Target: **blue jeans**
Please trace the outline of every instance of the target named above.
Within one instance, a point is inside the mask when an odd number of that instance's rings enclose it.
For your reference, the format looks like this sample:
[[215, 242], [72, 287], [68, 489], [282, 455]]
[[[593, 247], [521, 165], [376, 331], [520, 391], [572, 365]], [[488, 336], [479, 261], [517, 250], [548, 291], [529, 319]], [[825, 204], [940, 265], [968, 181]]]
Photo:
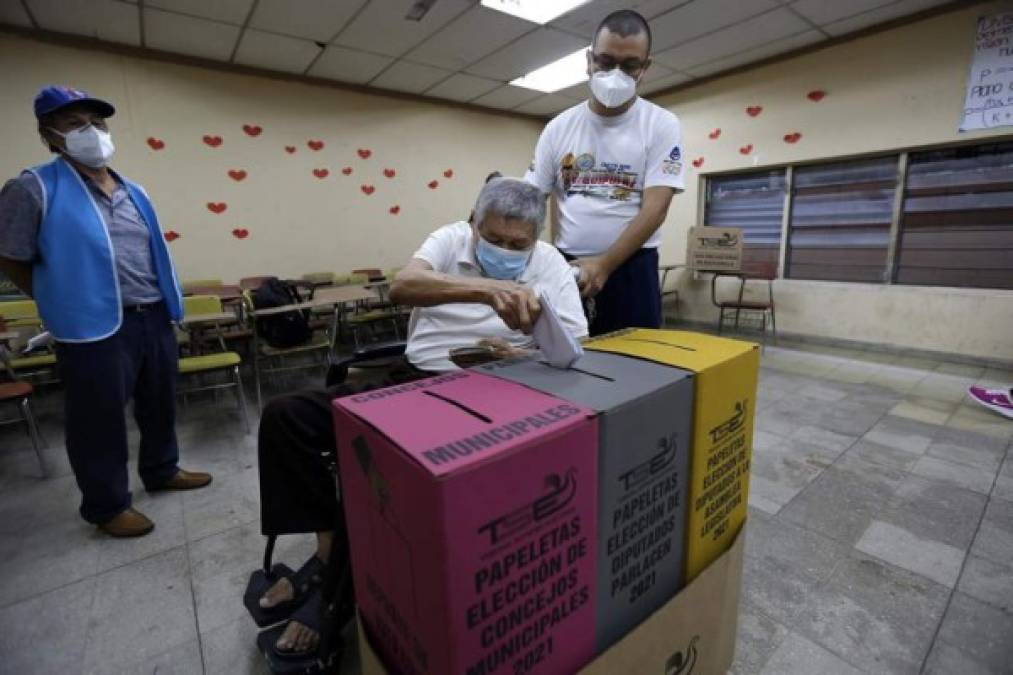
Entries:
[[57, 355], [60, 373], [65, 386], [66, 445], [69, 459], [82, 495], [80, 514], [89, 523], [104, 523], [131, 506], [127, 471], [128, 447], [125, 408], [132, 397], [134, 404], [134, 416], [140, 431], [139, 474], [146, 488], [157, 488], [173, 477], [178, 470], [178, 449], [175, 432], [175, 407], [178, 351], [175, 337], [164, 302], [137, 309], [125, 309], [121, 327], [112, 337], [89, 343], [57, 343]]

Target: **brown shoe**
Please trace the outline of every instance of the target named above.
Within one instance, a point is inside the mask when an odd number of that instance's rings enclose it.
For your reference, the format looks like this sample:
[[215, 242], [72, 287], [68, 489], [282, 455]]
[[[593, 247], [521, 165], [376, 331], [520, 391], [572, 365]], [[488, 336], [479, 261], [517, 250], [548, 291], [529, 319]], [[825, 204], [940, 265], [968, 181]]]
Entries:
[[154, 492], [168, 490], [190, 490], [204, 487], [211, 483], [213, 478], [211, 474], [200, 472], [191, 472], [180, 469], [172, 478], [162, 485], [155, 488], [149, 488], [147, 492]]
[[100, 530], [113, 537], [139, 537], [150, 533], [154, 528], [154, 523], [144, 515], [132, 508], [128, 508], [110, 520], [97, 526]]

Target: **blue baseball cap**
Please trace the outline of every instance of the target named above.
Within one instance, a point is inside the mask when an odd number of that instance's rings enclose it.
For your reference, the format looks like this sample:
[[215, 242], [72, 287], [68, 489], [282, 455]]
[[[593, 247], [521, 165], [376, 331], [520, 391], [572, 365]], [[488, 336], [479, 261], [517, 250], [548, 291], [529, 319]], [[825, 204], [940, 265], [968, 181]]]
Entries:
[[70, 105], [80, 103], [88, 104], [103, 117], [112, 117], [115, 113], [115, 108], [107, 102], [90, 96], [87, 92], [63, 85], [50, 85], [41, 89], [34, 100], [34, 112], [37, 119]]

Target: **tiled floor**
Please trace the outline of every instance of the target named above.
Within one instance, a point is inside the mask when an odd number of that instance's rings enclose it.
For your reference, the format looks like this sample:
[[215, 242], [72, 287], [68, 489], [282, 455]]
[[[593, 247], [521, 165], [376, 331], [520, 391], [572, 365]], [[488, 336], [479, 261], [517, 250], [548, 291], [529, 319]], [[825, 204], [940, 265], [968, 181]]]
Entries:
[[[970, 383], [1013, 383], [1013, 373], [919, 359], [833, 349], [768, 348], [763, 356], [737, 657], [733, 671], [738, 674], [917, 673], [1012, 673], [1013, 665], [1013, 422], [972, 406], [963, 395]], [[266, 673], [253, 644], [255, 629], [241, 604], [241, 592], [261, 556], [255, 436], [244, 436], [230, 401], [200, 413], [195, 405], [183, 411], [179, 429], [185, 466], [214, 471], [215, 483], [206, 490], [185, 494], [135, 495], [136, 505], [158, 523], [153, 535], [134, 541], [107, 540], [76, 518], [77, 490], [63, 453], [58, 394], [49, 393], [38, 402], [53, 477], [42, 482], [26, 437], [14, 427], [0, 429], [0, 673]], [[310, 541], [281, 541], [279, 558], [296, 565], [309, 554]], [[349, 654], [343, 671], [356, 673], [355, 654]]]

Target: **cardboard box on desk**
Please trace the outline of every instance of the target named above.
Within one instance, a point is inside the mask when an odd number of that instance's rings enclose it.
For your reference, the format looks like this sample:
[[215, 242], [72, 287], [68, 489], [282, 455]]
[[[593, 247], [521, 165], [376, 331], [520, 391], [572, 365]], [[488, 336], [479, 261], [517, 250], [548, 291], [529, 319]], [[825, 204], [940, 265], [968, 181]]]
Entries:
[[[732, 542], [732, 546], [674, 597], [608, 650], [578, 671], [575, 675], [723, 675], [731, 666], [734, 658], [741, 579], [746, 531], [743, 527]], [[374, 650], [375, 639], [359, 621], [359, 649], [362, 675], [400, 675], [397, 671], [385, 669]], [[502, 670], [495, 674], [513, 675], [510, 670]], [[574, 671], [558, 671], [567, 675]]]
[[597, 588], [596, 593], [596, 653], [601, 653], [673, 597], [683, 584], [688, 465], [693, 404], [693, 375], [686, 371], [624, 356], [588, 351], [568, 370], [553, 368], [536, 357], [502, 361], [474, 368], [480, 372], [508, 379], [599, 411]]
[[401, 675], [454, 675], [522, 672], [542, 675], [576, 670], [593, 657], [597, 468], [597, 422], [591, 410], [498, 378], [464, 371], [335, 400], [333, 404], [343, 499], [351, 545], [353, 573], [359, 611], [385, 661]]
[[591, 340], [585, 343], [585, 349], [625, 354], [696, 372], [693, 431], [694, 439], [691, 453], [687, 553], [687, 579], [692, 580], [727, 549], [746, 517], [759, 359], [759, 350], [756, 344], [685, 331], [634, 329]]

